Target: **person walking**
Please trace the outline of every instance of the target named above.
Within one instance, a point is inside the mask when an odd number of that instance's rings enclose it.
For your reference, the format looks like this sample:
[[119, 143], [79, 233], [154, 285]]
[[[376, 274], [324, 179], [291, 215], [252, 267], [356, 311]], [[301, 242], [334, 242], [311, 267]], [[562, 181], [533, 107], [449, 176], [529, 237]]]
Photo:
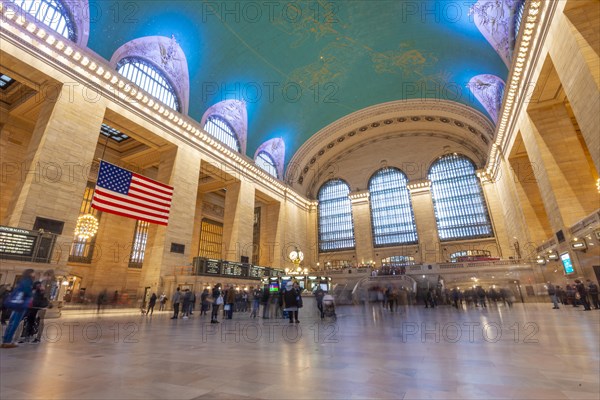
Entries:
[[159, 311], [164, 311], [167, 299], [167, 297], [165, 293], [163, 292], [160, 296], [158, 300], [159, 304]]
[[157, 299], [156, 293], [152, 293], [151, 297], [150, 297], [146, 314], [146, 316], [150, 315], [150, 317], [153, 313], [153, 312]]
[[547, 292], [550, 297], [550, 298], [553, 303], [553, 309], [559, 309], [558, 302], [558, 300], [556, 288], [552, 283], [548, 281], [547, 284]]
[[213, 303], [211, 317], [211, 323], [219, 323], [218, 318], [218, 313], [220, 305], [224, 302], [221, 290], [221, 284], [217, 283], [213, 289], [212, 292]]
[[590, 311], [591, 309], [590, 304], [587, 298], [587, 290], [584, 284], [578, 279], [575, 280], [576, 285], [575, 289], [580, 298], [580, 302], [584, 305], [584, 311]]
[[225, 310], [227, 319], [232, 319], [234, 308], [234, 307], [236, 300], [236, 292], [233, 286], [234, 285], [229, 285], [229, 287], [226, 293]]
[[301, 306], [301, 302], [300, 291], [292, 281], [288, 281], [284, 290], [280, 297], [280, 304], [283, 308], [283, 310], [287, 312], [289, 317], [289, 323], [298, 323], [300, 322], [298, 318], [299, 314], [298, 310]]
[[256, 318], [259, 311], [260, 303], [262, 296], [262, 291], [260, 288], [256, 288], [253, 292], [252, 305], [251, 318]]
[[181, 300], [181, 297], [180, 288], [178, 287], [175, 292], [173, 296], [173, 309], [174, 313], [171, 319], [177, 319], [179, 315], [179, 308]]
[[[39, 311], [48, 307], [49, 303], [48, 299], [44, 296], [44, 288], [41, 281], [36, 281], [33, 286], [33, 297], [32, 306], [27, 311], [24, 321], [23, 331], [18, 344], [30, 342], [38, 332], [37, 315]], [[39, 344], [39, 341], [34, 342]]]
[[594, 307], [594, 309], [598, 309], [600, 308], [599, 295], [599, 289], [597, 285], [595, 283], [588, 279], [587, 281], [588, 285], [588, 295]]
[[13, 343], [13, 337], [18, 327], [28, 310], [33, 294], [33, 283], [34, 269], [26, 269], [23, 274], [21, 279], [10, 295], [5, 301], [5, 306], [12, 310], [8, 325], [3, 336], [1, 348], [13, 348], [18, 346]]
[[321, 319], [324, 319], [323, 299], [325, 295], [325, 293], [323, 289], [319, 286], [315, 292], [314, 293], [315, 298], [318, 310], [319, 310]]
[[208, 301], [209, 293], [208, 288], [205, 288], [202, 293], [200, 297], [201, 308], [200, 315], [200, 316], [205, 315], [207, 315], [207, 311], [209, 310], [210, 304], [209, 299]]
[[269, 287], [265, 286], [263, 289], [262, 293], [261, 304], [263, 307], [262, 319], [269, 319], [269, 315], [270, 297]]

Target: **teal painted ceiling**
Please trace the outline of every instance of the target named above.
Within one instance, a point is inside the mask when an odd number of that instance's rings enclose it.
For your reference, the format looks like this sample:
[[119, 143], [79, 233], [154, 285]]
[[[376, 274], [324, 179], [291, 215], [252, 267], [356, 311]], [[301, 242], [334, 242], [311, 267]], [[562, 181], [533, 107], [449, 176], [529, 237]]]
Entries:
[[108, 60], [116, 49], [128, 41], [145, 36], [174, 36], [186, 55], [190, 76], [190, 117], [199, 121], [207, 108], [221, 100], [232, 99], [245, 100], [248, 111], [248, 155], [252, 156], [260, 144], [271, 138], [282, 137], [286, 145], [286, 163], [306, 140], [325, 126], [355, 111], [384, 102], [403, 99], [430, 98], [454, 100], [488, 114], [466, 86], [472, 77], [481, 74], [492, 74], [506, 80], [508, 71], [501, 58], [476, 27], [468, 10], [475, 1], [401, 1], [397, 0], [268, 2], [264, 1], [102, 1], [90, 0], [91, 23], [88, 47]]

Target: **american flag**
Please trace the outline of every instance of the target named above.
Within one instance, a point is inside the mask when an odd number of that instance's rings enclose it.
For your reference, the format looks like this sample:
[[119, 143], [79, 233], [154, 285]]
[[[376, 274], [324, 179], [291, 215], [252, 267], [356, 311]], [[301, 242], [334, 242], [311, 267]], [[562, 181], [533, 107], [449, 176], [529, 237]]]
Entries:
[[126, 217], [162, 225], [167, 225], [173, 192], [173, 187], [158, 182], [127, 170], [101, 160], [97, 182], [92, 201], [92, 207], [98, 210]]

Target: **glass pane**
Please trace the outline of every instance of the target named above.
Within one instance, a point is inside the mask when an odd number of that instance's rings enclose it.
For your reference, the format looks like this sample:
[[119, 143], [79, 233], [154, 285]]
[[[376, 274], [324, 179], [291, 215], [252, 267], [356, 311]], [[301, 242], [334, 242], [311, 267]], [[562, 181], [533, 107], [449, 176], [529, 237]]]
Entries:
[[351, 202], [348, 196], [350, 192], [349, 186], [343, 181], [339, 179], [335, 179], [325, 183], [321, 188], [318, 196], [319, 204], [318, 208], [319, 222], [319, 248], [321, 252], [349, 249], [353, 249], [355, 246]]
[[461, 155], [451, 154], [441, 158], [432, 165], [428, 176], [431, 181], [431, 190], [440, 241], [449, 240], [491, 237], [493, 234], [489, 217], [479, 180], [476, 175], [475, 167], [471, 160]]

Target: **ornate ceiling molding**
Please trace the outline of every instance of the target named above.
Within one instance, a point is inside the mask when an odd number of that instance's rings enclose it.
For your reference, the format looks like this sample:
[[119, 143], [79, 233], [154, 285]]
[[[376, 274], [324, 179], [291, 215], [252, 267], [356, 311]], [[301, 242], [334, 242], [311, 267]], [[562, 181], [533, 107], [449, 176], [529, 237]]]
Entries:
[[[313, 169], [303, 170], [302, 173], [294, 183], [299, 189], [303, 186], [307, 186], [306, 194], [309, 199], [315, 198], [315, 194], [318, 186], [325, 180], [324, 176], [330, 174], [334, 165], [351, 154], [369, 145], [380, 142], [393, 139], [414, 137], [433, 138], [444, 139], [456, 143], [472, 152], [476, 157], [474, 161], [478, 167], [484, 166], [486, 158], [486, 152], [480, 148], [468, 142], [464, 137], [446, 131], [426, 129], [428, 130], [414, 131], [396, 132], [378, 135], [358, 142], [351, 147], [347, 148], [343, 151], [332, 158], [328, 159], [324, 165], [319, 165], [319, 168]], [[429, 161], [429, 165], [436, 161], [438, 157], [433, 157]], [[308, 177], [310, 179], [310, 183], [303, 185]], [[316, 170], [318, 172], [311, 176], [307, 176]]]
[[[471, 108], [455, 102], [440, 100], [408, 100], [391, 102], [367, 108], [351, 114], [322, 129], [304, 144], [291, 160], [286, 171], [286, 182], [291, 185], [298, 185], [302, 186], [307, 174], [313, 165], [322, 157], [331, 157], [332, 152], [345, 141], [351, 141], [353, 146], [364, 141], [364, 133], [388, 135], [391, 131], [397, 133], [401, 132], [413, 134], [417, 132], [424, 131], [423, 135], [436, 131], [450, 137], [454, 135], [457, 130], [464, 131], [464, 135], [469, 138], [474, 146], [469, 145], [468, 139], [456, 138], [457, 143], [461, 140], [467, 147], [471, 147], [475, 154], [484, 154], [488, 149], [493, 137], [494, 127], [491, 121], [482, 114]], [[432, 128], [432, 123], [439, 126]]]

